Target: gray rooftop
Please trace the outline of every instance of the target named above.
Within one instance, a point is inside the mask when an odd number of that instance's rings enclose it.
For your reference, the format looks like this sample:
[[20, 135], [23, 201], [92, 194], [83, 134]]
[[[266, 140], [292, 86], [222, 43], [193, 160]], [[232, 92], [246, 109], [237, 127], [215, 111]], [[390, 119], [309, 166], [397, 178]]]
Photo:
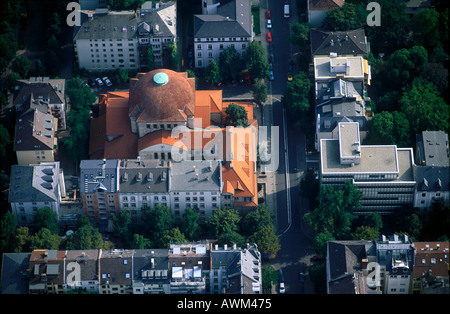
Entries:
[[145, 282], [149, 280], [155, 281], [156, 280], [160, 282], [163, 281], [168, 281], [168, 274], [169, 262], [168, 257], [169, 249], [141, 249], [134, 251], [133, 262], [134, 278], [135, 282], [136, 280]]
[[1, 280], [2, 294], [28, 294], [28, 285], [27, 270], [29, 266], [29, 260], [32, 253], [3, 253], [2, 263], [1, 270]]
[[[176, 16], [169, 12], [175, 4], [173, 1], [169, 3], [160, 5], [159, 9], [147, 9], [141, 10], [140, 14], [134, 11], [109, 11], [106, 9], [98, 9], [94, 11], [87, 10], [81, 11], [81, 17], [82, 25], [74, 29], [74, 40], [85, 39], [119, 39], [126, 40], [136, 38], [138, 34], [137, 32], [138, 26], [144, 22], [152, 26], [153, 36], [161, 36], [165, 37], [176, 36]], [[154, 28], [157, 23], [158, 27]]]
[[418, 165], [436, 166], [449, 167], [449, 147], [448, 136], [445, 132], [441, 131], [424, 131], [416, 136], [417, 144], [417, 160]]
[[331, 53], [336, 53], [339, 55], [366, 55], [370, 50], [365, 34], [364, 27], [359, 29], [344, 31], [328, 31], [321, 29], [311, 29], [310, 34], [312, 55], [328, 55]]
[[119, 187], [119, 160], [115, 159], [106, 159], [102, 160], [82, 160], [80, 164], [80, 193], [94, 193], [100, 190], [111, 193], [117, 192]]
[[171, 164], [171, 191], [221, 191], [221, 161], [208, 161], [204, 160], [198, 161], [189, 161], [179, 162], [181, 163], [175, 162]]
[[449, 191], [450, 187], [449, 188], [450, 183], [449, 176], [449, 168], [447, 167], [425, 166], [420, 167], [416, 167], [417, 177], [417, 191]]
[[248, 37], [252, 36], [252, 22], [250, 1], [242, 0], [222, 0], [220, 5], [217, 9], [217, 14], [203, 15], [194, 15], [194, 37], [198, 38], [213, 37]]
[[129, 192], [138, 193], [163, 193], [169, 191], [169, 182], [168, 178], [169, 170], [169, 166], [167, 162], [156, 160], [127, 160], [120, 163], [120, 191], [125, 193]]
[[60, 166], [59, 162], [48, 162], [37, 165], [13, 165], [11, 169], [9, 198], [9, 202], [53, 202], [59, 200], [59, 172]]
[[66, 264], [73, 262], [75, 262], [81, 265], [80, 280], [84, 281], [89, 280], [98, 280], [98, 273], [99, 271], [98, 266], [99, 250], [95, 249], [91, 250], [66, 250]]

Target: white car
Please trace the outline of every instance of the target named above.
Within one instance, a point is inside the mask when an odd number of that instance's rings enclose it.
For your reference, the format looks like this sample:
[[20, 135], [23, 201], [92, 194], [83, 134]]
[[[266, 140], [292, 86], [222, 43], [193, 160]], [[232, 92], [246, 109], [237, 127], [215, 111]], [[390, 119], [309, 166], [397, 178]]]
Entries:
[[269, 29], [273, 28], [272, 27], [271, 19], [268, 19], [267, 22], [267, 28]]
[[112, 84], [108, 77], [103, 77], [103, 80], [108, 87], [112, 86]]
[[283, 282], [282, 281], [279, 285], [281, 286], [279, 288], [280, 294], [285, 294], [285, 287]]
[[101, 79], [100, 78], [96, 78], [95, 81], [99, 86], [103, 86], [104, 85]]

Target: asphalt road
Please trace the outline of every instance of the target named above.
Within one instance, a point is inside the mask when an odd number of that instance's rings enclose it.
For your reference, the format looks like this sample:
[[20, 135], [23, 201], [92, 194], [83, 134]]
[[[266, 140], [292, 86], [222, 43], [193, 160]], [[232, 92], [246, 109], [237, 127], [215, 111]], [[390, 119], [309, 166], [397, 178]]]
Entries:
[[[279, 158], [280, 162], [276, 178], [277, 194], [277, 216], [278, 226], [277, 231], [281, 244], [281, 249], [278, 253], [276, 258], [269, 262], [277, 269], [282, 269], [285, 281], [286, 293], [291, 294], [313, 293], [313, 288], [307, 275], [305, 283], [300, 283], [298, 279], [300, 270], [306, 273], [310, 258], [314, 253], [312, 247], [312, 239], [304, 229], [302, 219], [304, 211], [308, 209], [308, 202], [299, 196], [299, 180], [302, 173], [306, 170], [305, 147], [305, 136], [294, 128], [283, 113], [281, 98], [288, 84], [287, 79], [288, 65], [296, 48], [288, 43], [288, 36], [290, 29], [290, 24], [295, 23], [296, 19], [295, 1], [291, 1], [291, 19], [283, 18], [283, 2], [276, 0], [264, 0], [260, 2], [262, 8], [267, 4], [272, 16], [272, 32], [274, 61], [273, 65], [274, 75], [274, 80], [269, 82], [269, 92], [272, 96], [273, 124], [280, 127], [279, 150]], [[265, 20], [261, 26], [261, 38], [265, 38]], [[296, 70], [294, 66], [294, 75]]]

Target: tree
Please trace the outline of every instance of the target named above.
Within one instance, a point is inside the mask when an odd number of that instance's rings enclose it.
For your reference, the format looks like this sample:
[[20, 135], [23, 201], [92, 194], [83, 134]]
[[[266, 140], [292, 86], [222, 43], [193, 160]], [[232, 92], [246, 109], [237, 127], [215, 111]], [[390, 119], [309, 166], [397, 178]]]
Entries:
[[23, 56], [17, 56], [14, 61], [13, 63], [14, 71], [18, 73], [21, 77], [27, 77], [29, 72], [31, 68], [31, 63], [29, 59]]
[[219, 58], [219, 67], [223, 78], [228, 79], [232, 78], [243, 69], [243, 63], [240, 55], [236, 49], [232, 46], [229, 46], [221, 52]]
[[199, 235], [200, 231], [200, 227], [198, 223], [199, 217], [199, 216], [196, 210], [189, 208], [187, 208], [183, 214], [183, 221], [181, 225], [181, 229], [184, 234], [188, 239], [192, 240], [196, 239]]
[[176, 227], [169, 230], [165, 230], [162, 237], [156, 240], [155, 242], [157, 247], [160, 248], [169, 248], [171, 243], [182, 243], [187, 241], [184, 235], [180, 230], [178, 227]]
[[319, 206], [311, 212], [304, 215], [305, 221], [316, 233], [327, 232], [337, 239], [342, 239], [349, 235], [352, 218], [352, 208], [359, 206], [362, 194], [350, 181], [347, 181], [344, 186], [334, 187], [336, 186], [326, 185], [322, 186], [319, 196]]
[[361, 12], [356, 5], [351, 3], [345, 2], [343, 6], [326, 12], [327, 14], [322, 24], [322, 28], [327, 30], [336, 31], [343, 31], [355, 29], [359, 28], [364, 26], [366, 18]]
[[145, 236], [151, 240], [152, 242], [156, 241], [161, 238], [165, 235], [165, 231], [173, 228], [173, 218], [169, 208], [158, 204], [153, 209], [144, 211], [144, 219], [146, 226], [146, 232]]
[[127, 83], [129, 79], [129, 74], [127, 70], [123, 68], [119, 68], [116, 74], [116, 79], [117, 83]]
[[246, 54], [246, 64], [247, 62], [250, 77], [254, 80], [267, 78], [270, 73], [270, 68], [266, 56], [266, 52], [264, 48], [259, 41], [253, 41], [249, 43]]
[[262, 228], [273, 225], [272, 217], [271, 217], [269, 209], [266, 205], [262, 204], [263, 205], [259, 205], [257, 209], [250, 212], [244, 218], [241, 223], [241, 228], [245, 233], [247, 235], [251, 235], [257, 232]]
[[311, 24], [306, 22], [304, 23], [300, 23], [298, 22], [291, 26], [291, 32], [288, 38], [290, 42], [301, 47], [302, 47], [307, 43], [309, 39]]
[[267, 89], [267, 87], [263, 80], [257, 80], [252, 91], [255, 102], [261, 105], [266, 102], [268, 94]]
[[129, 211], [125, 210], [120, 210], [118, 214], [113, 216], [114, 232], [116, 236], [126, 243], [130, 240], [129, 237], [130, 236], [129, 232], [129, 228], [131, 224], [131, 215]]
[[54, 250], [58, 250], [61, 242], [61, 237], [57, 235], [52, 233], [49, 229], [45, 228], [41, 228], [36, 234], [31, 237], [31, 238], [30, 250], [43, 249]]
[[[0, 157], [4, 157], [6, 154], [7, 148], [9, 145], [11, 141], [10, 136], [8, 130], [2, 125], [4, 124], [0, 124]], [[4, 94], [2, 93], [1, 93], [2, 95]]]
[[134, 233], [130, 248], [135, 249], [147, 249], [152, 248], [152, 245], [150, 240], [146, 238], [143, 235], [135, 234]]
[[402, 97], [399, 102], [402, 112], [408, 117], [411, 132], [410, 137], [411, 139], [415, 139], [415, 135], [420, 133], [425, 130], [434, 131], [442, 130], [447, 132], [448, 128], [448, 123], [449, 111], [448, 106], [435, 87], [432, 83], [421, 78], [416, 78], [408, 89], [404, 92]]
[[330, 241], [335, 241], [335, 239], [331, 233], [327, 232], [321, 232], [314, 238], [313, 245], [314, 250], [318, 255], [322, 256], [326, 256], [327, 254], [327, 243]]
[[17, 41], [15, 40], [14, 33], [13, 31], [9, 32], [0, 31], [0, 68], [6, 68], [13, 59], [15, 56], [18, 49]]
[[167, 48], [166, 53], [168, 57], [168, 63], [169, 61], [168, 68], [169, 68], [175, 71], [177, 70], [178, 66], [178, 58], [177, 47], [175, 42], [167, 44]]
[[399, 88], [408, 84], [423, 71], [428, 59], [428, 55], [426, 49], [422, 46], [415, 46], [409, 49], [403, 48], [394, 52], [387, 60], [385, 71], [386, 76], [388, 80], [385, 81], [386, 86], [390, 86], [392, 88]]
[[18, 73], [14, 72], [10, 72], [10, 74], [8, 76], [8, 87], [11, 92], [13, 93], [15, 85], [17, 79], [18, 80], [22, 78]]
[[425, 67], [424, 71], [422, 72], [421, 77], [433, 83], [437, 88], [441, 95], [441, 97], [445, 98], [448, 90], [448, 69], [441, 63], [428, 63]]
[[308, 198], [309, 201], [312, 208], [316, 208], [318, 205], [317, 198], [319, 193], [320, 187], [319, 181], [316, 178], [316, 174], [312, 171], [307, 171], [301, 180], [299, 185], [300, 189], [300, 195], [304, 197]]
[[373, 228], [373, 229], [378, 231], [382, 229], [383, 225], [382, 219], [381, 215], [376, 212], [373, 212], [368, 215], [364, 216], [363, 223], [363, 225]]
[[57, 221], [57, 214], [49, 207], [44, 207], [35, 211], [33, 215], [33, 226], [37, 229], [45, 228], [49, 230], [52, 234], [58, 234], [59, 232], [59, 227]]
[[436, 45], [439, 40], [439, 13], [433, 8], [429, 8], [424, 10], [423, 10], [413, 16], [411, 25], [412, 25], [413, 34], [414, 42], [424, 46], [431, 52]]
[[249, 126], [248, 119], [247, 111], [246, 111], [245, 107], [232, 103], [227, 107], [226, 111], [225, 124], [228, 126], [240, 126], [247, 127]]
[[148, 48], [147, 55], [148, 64], [147, 66], [149, 71], [153, 71], [151, 70], [155, 69], [155, 59], [152, 47], [151, 46]]
[[102, 236], [97, 228], [93, 228], [88, 217], [83, 215], [77, 222], [77, 227], [73, 234], [69, 235], [62, 242], [61, 246], [66, 249], [73, 250], [79, 250], [107, 248], [108, 243], [103, 241]]
[[229, 244], [230, 242], [234, 242], [239, 241], [244, 238], [238, 234], [239, 228], [238, 224], [241, 218], [239, 214], [236, 210], [232, 209], [216, 209], [210, 217], [208, 221], [208, 225], [211, 232], [211, 235], [219, 240], [219, 244]]
[[205, 70], [204, 74], [204, 78], [206, 82], [212, 86], [213, 85], [221, 81], [222, 80], [222, 76], [221, 75], [220, 70], [217, 64], [214, 60], [211, 60]]
[[253, 235], [249, 237], [249, 242], [257, 244], [260, 252], [264, 253], [269, 254], [270, 258], [274, 258], [279, 250], [282, 248], [280, 244], [279, 239], [275, 233], [275, 228], [271, 223], [270, 225], [266, 225], [258, 230]]
[[13, 252], [15, 247], [14, 242], [16, 226], [16, 217], [12, 212], [8, 211], [1, 216], [0, 227], [0, 248], [2, 252]]
[[374, 229], [373, 227], [363, 225], [356, 228], [355, 232], [352, 233], [352, 236], [353, 240], [373, 240], [379, 238], [379, 231]]
[[300, 72], [299, 74], [294, 76], [292, 82], [289, 84], [284, 92], [281, 100], [282, 100], [283, 105], [292, 117], [297, 118], [308, 111], [310, 107], [309, 100], [309, 93], [312, 86], [307, 74], [304, 72]]

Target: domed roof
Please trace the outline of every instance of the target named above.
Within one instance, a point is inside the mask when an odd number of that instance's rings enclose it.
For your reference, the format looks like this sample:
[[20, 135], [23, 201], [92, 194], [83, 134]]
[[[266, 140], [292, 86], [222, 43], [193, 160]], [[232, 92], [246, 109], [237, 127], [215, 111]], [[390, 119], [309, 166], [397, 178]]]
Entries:
[[130, 88], [129, 107], [129, 115], [135, 117], [138, 122], [169, 121], [177, 121], [186, 120], [186, 115], [193, 115], [194, 111], [194, 103], [195, 81], [187, 77], [187, 73], [180, 73], [166, 69], [157, 69], [147, 73], [139, 78], [137, 82]]

